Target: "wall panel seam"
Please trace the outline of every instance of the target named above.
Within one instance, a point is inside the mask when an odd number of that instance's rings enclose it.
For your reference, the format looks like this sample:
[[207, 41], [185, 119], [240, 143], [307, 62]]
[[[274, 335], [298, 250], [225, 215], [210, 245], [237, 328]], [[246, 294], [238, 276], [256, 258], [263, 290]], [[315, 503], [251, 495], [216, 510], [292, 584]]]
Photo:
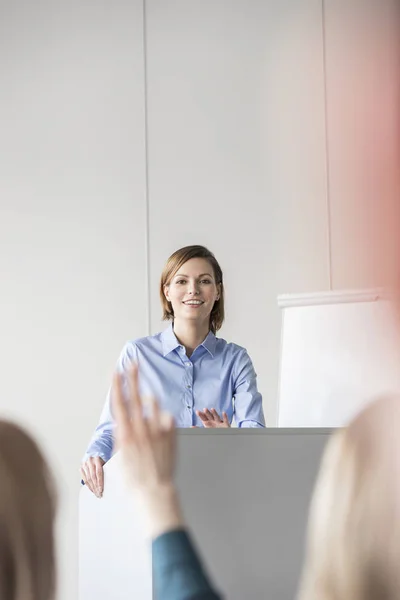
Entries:
[[145, 170], [145, 269], [146, 291], [146, 323], [147, 335], [151, 335], [151, 289], [150, 250], [150, 213], [149, 190], [149, 164], [148, 141], [148, 90], [147, 67], [147, 23], [146, 0], [142, 0], [143, 46], [143, 74], [144, 96], [144, 136]]
[[327, 251], [328, 269], [329, 291], [333, 290], [332, 255], [332, 223], [331, 200], [330, 156], [329, 149], [329, 125], [328, 102], [327, 62], [327, 47], [326, 24], [326, 0], [321, 0], [322, 28], [323, 71], [323, 81], [324, 89], [323, 93], [324, 101], [324, 116], [325, 138], [325, 162], [326, 184], [326, 198], [327, 220]]

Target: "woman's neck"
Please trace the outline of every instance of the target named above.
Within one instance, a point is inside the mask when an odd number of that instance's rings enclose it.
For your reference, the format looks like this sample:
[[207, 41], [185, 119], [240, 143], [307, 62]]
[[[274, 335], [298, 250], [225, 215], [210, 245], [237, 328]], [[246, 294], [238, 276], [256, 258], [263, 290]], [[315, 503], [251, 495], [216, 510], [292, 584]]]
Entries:
[[206, 338], [209, 332], [209, 322], [199, 323], [192, 323], [182, 322], [178, 320], [175, 320], [173, 325], [174, 333], [179, 342], [184, 346], [188, 357], [190, 357], [193, 352]]

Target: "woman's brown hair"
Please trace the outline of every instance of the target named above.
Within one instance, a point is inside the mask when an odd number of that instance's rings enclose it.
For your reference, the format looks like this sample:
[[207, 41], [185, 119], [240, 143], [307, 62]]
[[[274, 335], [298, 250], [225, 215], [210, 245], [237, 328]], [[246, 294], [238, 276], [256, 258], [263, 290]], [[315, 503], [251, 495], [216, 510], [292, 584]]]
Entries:
[[216, 283], [219, 289], [219, 298], [214, 305], [210, 315], [210, 330], [215, 334], [222, 326], [224, 319], [224, 295], [223, 274], [220, 266], [213, 253], [203, 246], [199, 245], [192, 245], [176, 250], [169, 258], [162, 272], [160, 283], [160, 295], [163, 311], [163, 320], [173, 320], [174, 316], [171, 303], [167, 301], [164, 292], [164, 286], [169, 285], [173, 277], [184, 263], [193, 258], [202, 258], [207, 260], [212, 266]]
[[47, 464], [37, 445], [25, 431], [11, 422], [0, 420], [0, 600], [53, 600], [55, 592], [55, 558], [53, 528], [56, 501], [53, 483]]

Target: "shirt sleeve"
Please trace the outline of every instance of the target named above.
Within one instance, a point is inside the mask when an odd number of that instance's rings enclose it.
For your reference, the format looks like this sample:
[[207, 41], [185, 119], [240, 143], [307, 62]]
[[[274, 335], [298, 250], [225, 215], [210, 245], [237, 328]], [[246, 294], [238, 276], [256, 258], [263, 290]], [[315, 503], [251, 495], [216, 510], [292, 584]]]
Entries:
[[[111, 458], [113, 451], [113, 439], [114, 421], [112, 413], [112, 402], [111, 385], [110, 387], [107, 396], [100, 418], [99, 422], [90, 441], [82, 462], [84, 462], [90, 457], [99, 456], [106, 462]], [[128, 342], [122, 350], [115, 369], [125, 376], [129, 366], [132, 362], [137, 360], [136, 351], [136, 347], [134, 343]], [[123, 377], [123, 386], [126, 385], [125, 377]]]
[[257, 388], [257, 376], [250, 358], [246, 350], [243, 350], [237, 362], [237, 366], [235, 383], [234, 402], [235, 419], [238, 427], [259, 428], [265, 427], [265, 421], [262, 404], [262, 397]]
[[222, 596], [215, 592], [205, 572], [195, 549], [188, 534], [185, 530], [176, 529], [163, 534], [155, 539], [152, 544], [153, 582], [156, 600], [222, 600]]
[[113, 429], [114, 425], [111, 410], [111, 388], [110, 388], [107, 395], [106, 401], [101, 414], [98, 426], [96, 428], [83, 458], [83, 463], [90, 457], [100, 456], [106, 463], [111, 458], [113, 449]]

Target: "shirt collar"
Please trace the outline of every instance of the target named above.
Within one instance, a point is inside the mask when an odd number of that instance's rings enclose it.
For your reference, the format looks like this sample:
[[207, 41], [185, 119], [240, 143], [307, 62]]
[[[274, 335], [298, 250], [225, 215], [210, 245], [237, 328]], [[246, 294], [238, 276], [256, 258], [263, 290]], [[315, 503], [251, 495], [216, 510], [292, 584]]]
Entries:
[[214, 357], [217, 341], [217, 339], [215, 335], [210, 331], [209, 332], [207, 336], [201, 345], [209, 352], [212, 357]]
[[[162, 333], [161, 335], [163, 354], [164, 357], [171, 352], [180, 346], [180, 344], [175, 335], [173, 329], [173, 324], [171, 323]], [[212, 357], [214, 357], [217, 340], [214, 334], [210, 330], [207, 336], [201, 345], [209, 352]]]
[[164, 357], [171, 352], [180, 346], [180, 345], [174, 333], [173, 329], [173, 325], [172, 323], [162, 332], [161, 336], [163, 352]]

